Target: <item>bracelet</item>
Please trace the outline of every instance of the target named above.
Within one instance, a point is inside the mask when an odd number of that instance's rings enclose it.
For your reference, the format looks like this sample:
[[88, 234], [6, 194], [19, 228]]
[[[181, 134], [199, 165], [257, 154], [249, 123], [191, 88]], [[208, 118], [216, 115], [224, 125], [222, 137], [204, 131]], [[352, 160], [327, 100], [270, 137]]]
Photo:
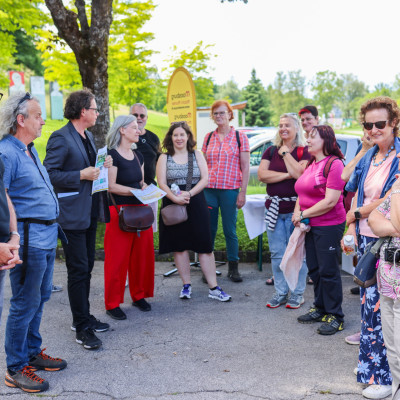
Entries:
[[303, 211], [301, 211], [300, 214], [300, 220], [303, 220], [304, 219], [303, 215]]
[[18, 236], [20, 239], [20, 234], [16, 231], [11, 231], [10, 233], [10, 237], [12, 235]]
[[390, 193], [392, 194], [396, 194], [400, 193], [400, 189], [396, 190], [395, 190]]

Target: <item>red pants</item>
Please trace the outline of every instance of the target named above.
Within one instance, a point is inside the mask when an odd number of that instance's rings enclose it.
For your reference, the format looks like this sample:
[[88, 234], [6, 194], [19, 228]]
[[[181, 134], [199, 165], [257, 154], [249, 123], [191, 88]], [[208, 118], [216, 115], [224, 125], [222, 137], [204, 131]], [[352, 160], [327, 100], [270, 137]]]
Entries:
[[105, 258], [104, 267], [105, 291], [105, 309], [109, 310], [117, 307], [124, 302], [124, 297], [126, 278], [128, 271], [129, 287], [130, 294], [133, 301], [137, 301], [143, 298], [153, 297], [154, 285], [154, 274], [155, 262], [154, 253], [153, 232], [152, 228], [141, 232], [139, 237], [137, 233], [124, 232], [119, 228], [117, 211], [114, 206], [109, 207], [111, 220], [106, 225], [104, 241]]

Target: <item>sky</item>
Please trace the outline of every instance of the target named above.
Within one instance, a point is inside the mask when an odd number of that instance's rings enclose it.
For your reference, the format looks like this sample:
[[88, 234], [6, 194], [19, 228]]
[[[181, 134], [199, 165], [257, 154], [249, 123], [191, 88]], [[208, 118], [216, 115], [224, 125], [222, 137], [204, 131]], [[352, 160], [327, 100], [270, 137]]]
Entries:
[[170, 56], [172, 46], [176, 45], [179, 50], [192, 50], [199, 41], [215, 45], [212, 50], [218, 57], [211, 62], [212, 69], [210, 75], [217, 84], [221, 84], [232, 78], [242, 89], [250, 79], [251, 70], [255, 68], [258, 76], [265, 86], [273, 82], [278, 71], [302, 70], [303, 75], [310, 81], [318, 71], [331, 70], [339, 74], [352, 73], [372, 89], [379, 82], [392, 83], [400, 69], [399, 45], [400, 21], [400, 0], [249, 0], [247, 5], [241, 2], [223, 3], [218, 0], [153, 0], [157, 7], [151, 20], [143, 28], [155, 34], [155, 39], [148, 46], [160, 53], [152, 57], [152, 63], [160, 68], [165, 65], [164, 60]]

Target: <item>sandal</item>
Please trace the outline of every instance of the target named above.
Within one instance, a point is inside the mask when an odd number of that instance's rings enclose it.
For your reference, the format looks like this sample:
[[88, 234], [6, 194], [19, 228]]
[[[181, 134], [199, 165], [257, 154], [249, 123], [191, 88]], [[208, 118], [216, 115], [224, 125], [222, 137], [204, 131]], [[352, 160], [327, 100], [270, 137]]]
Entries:
[[274, 277], [272, 276], [266, 280], [265, 284], [269, 286], [273, 286], [274, 284]]

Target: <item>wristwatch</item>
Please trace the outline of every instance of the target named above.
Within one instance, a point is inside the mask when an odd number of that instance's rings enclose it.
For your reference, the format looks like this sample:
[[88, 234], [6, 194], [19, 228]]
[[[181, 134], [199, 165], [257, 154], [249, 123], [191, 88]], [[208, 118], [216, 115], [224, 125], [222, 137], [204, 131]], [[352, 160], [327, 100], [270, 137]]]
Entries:
[[355, 217], [358, 221], [359, 220], [363, 217], [362, 216], [359, 208], [357, 208], [354, 212]]
[[283, 159], [284, 157], [288, 152], [285, 151], [281, 153], [283, 154], [281, 155]]

